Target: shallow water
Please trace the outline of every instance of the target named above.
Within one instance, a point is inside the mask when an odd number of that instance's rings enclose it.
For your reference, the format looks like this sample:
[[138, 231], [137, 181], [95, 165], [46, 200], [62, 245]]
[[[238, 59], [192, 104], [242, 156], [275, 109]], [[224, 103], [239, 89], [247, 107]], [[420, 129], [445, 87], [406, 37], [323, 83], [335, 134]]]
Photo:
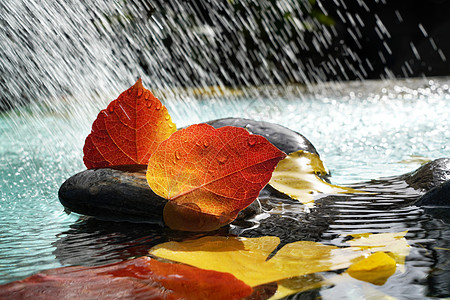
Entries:
[[[222, 117], [242, 117], [279, 123], [301, 133], [311, 141], [332, 173], [332, 183], [344, 184], [404, 173], [417, 169], [425, 160], [450, 156], [450, 122], [448, 117], [450, 110], [450, 78], [403, 81], [377, 81], [371, 82], [321, 85], [308, 92], [299, 87], [291, 87], [281, 90], [265, 87], [257, 91], [246, 90], [240, 97], [234, 94], [198, 99], [189, 95], [160, 97], [178, 127]], [[0, 284], [23, 278], [40, 270], [67, 265], [98, 265], [146, 254], [149, 248], [168, 239], [184, 239], [185, 235], [161, 229], [157, 226], [104, 222], [80, 219], [76, 214], [66, 214], [57, 197], [59, 186], [70, 176], [84, 169], [82, 161], [82, 146], [98, 110], [119, 94], [113, 94], [112, 98], [71, 99], [55, 100], [55, 106], [45, 107], [36, 104], [25, 109], [1, 115], [0, 123]], [[408, 192], [400, 183], [391, 185], [391, 194], [372, 201], [362, 196], [349, 203], [345, 197], [334, 200], [323, 200], [322, 209], [308, 213], [288, 203], [275, 207], [282, 212], [283, 228], [276, 228], [277, 220], [243, 232], [244, 236], [279, 234], [285, 243], [300, 239], [315, 240], [340, 245], [339, 234], [360, 232], [395, 232], [408, 230], [407, 238], [413, 247], [406, 263], [406, 273], [394, 275], [380, 290], [392, 296], [401, 296], [403, 292], [418, 299], [426, 295], [449, 296], [450, 288], [439, 272], [448, 273], [450, 224], [444, 212], [398, 204], [408, 202]], [[334, 291], [353, 299], [347, 292], [337, 287], [320, 292], [323, 297], [331, 299]], [[230, 232], [242, 232], [237, 225]]]

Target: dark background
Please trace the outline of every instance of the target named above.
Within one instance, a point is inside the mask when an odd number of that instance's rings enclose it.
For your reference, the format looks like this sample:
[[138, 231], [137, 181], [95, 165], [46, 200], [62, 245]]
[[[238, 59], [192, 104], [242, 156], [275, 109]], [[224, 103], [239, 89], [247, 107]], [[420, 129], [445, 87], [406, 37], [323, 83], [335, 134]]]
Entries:
[[[271, 83], [279, 84], [342, 80], [354, 80], [407, 77], [436, 76], [450, 75], [450, 38], [450, 1], [441, 0], [407, 1], [396, 0], [372, 1], [339, 0], [331, 1], [285, 1], [291, 4], [291, 9], [280, 9], [279, 4], [283, 1], [204, 1], [184, 1], [169, 7], [163, 2], [153, 1], [151, 14], [167, 17], [172, 13], [177, 16], [187, 16], [196, 26], [205, 25], [211, 26], [217, 34], [206, 42], [208, 51], [204, 53], [192, 50], [191, 57], [199, 62], [208, 61], [211, 54], [217, 59], [204, 66], [211, 72], [220, 71], [220, 77], [227, 85], [249, 85]], [[186, 42], [178, 38], [174, 32], [163, 40], [174, 60], [182, 60], [183, 55], [178, 55], [176, 49], [180, 47], [177, 41]], [[294, 18], [313, 27], [301, 30]], [[192, 70], [193, 78], [201, 78]], [[192, 49], [199, 48], [193, 40]], [[180, 76], [179, 81], [185, 81]]]

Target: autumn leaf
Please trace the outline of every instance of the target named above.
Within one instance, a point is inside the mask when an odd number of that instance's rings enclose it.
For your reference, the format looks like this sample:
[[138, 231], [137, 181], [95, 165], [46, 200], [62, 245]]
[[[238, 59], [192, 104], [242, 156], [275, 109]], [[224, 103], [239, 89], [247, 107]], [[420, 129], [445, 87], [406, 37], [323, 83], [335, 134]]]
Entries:
[[152, 190], [157, 194], [169, 200], [164, 210], [164, 219], [167, 225], [173, 229], [192, 231], [206, 231], [216, 229], [234, 220], [239, 211], [251, 204], [257, 197], [260, 191], [268, 182], [276, 165], [286, 155], [261, 136], [249, 134], [245, 129], [234, 127], [224, 127], [216, 129], [206, 124], [197, 124], [176, 132], [168, 139], [161, 143], [150, 159], [148, 166], [147, 179]]
[[[280, 242], [278, 237], [267, 236], [258, 238], [220, 237], [205, 237], [195, 240], [180, 242], [168, 242], [155, 246], [150, 250], [150, 254], [163, 258], [183, 263], [204, 269], [230, 273], [250, 286], [255, 286], [274, 281], [278, 282], [279, 289], [273, 298], [278, 299], [290, 293], [309, 288], [315, 288], [328, 283], [311, 280], [309, 286], [298, 277], [325, 271], [345, 269], [371, 255], [373, 250], [382, 249], [395, 257], [406, 251], [396, 242], [404, 240], [403, 248], [408, 246], [405, 240], [397, 233], [391, 234], [370, 234], [372, 242], [369, 247], [362, 246], [338, 247], [307, 241], [300, 241], [288, 244], [279, 249], [272, 258], [267, 259], [278, 246]], [[366, 279], [380, 278], [379, 273], [366, 272]]]
[[313, 206], [314, 202], [314, 196], [320, 193], [326, 194], [347, 193], [366, 193], [354, 189], [330, 184], [322, 180], [318, 175], [326, 175], [328, 172], [318, 155], [301, 150], [290, 154], [278, 164], [274, 171], [271, 179], [269, 183], [275, 189], [308, 206]]
[[396, 261], [387, 254], [383, 252], [377, 252], [362, 260], [356, 263], [349, 267], [347, 271], [350, 276], [356, 279], [372, 283], [376, 285], [382, 285], [386, 282], [389, 277], [395, 273], [396, 267]]
[[119, 299], [225, 299], [239, 299], [252, 295], [252, 288], [236, 278], [231, 274], [205, 270], [185, 265], [161, 262], [147, 257], [142, 257], [135, 259], [98, 267], [64, 267], [40, 272], [23, 280], [0, 286], [0, 299], [7, 299]]
[[120, 94], [118, 98], [110, 103], [107, 108], [101, 111], [98, 115], [92, 126], [92, 130], [86, 139], [83, 150], [84, 154], [84, 163], [88, 169], [105, 167], [115, 165], [144, 164], [146, 165], [152, 153], [162, 141], [168, 138], [176, 129], [175, 124], [172, 122], [167, 110], [161, 103], [151, 92], [143, 87], [141, 79], [139, 79], [132, 87]]
[[285, 279], [295, 277], [297, 281], [299, 276], [325, 271], [347, 268], [357, 258], [363, 254], [350, 251], [346, 251], [340, 254], [340, 259], [332, 260], [339, 255], [334, 252], [341, 250], [337, 247], [324, 245], [319, 243], [301, 241], [286, 245], [277, 252], [274, 257], [267, 260], [268, 256], [276, 249], [280, 242], [279, 237], [267, 236], [258, 238], [208, 237], [182, 242], [169, 242], [156, 246], [150, 250], [150, 254], [167, 259], [184, 263], [204, 269], [230, 273], [250, 286], [256, 286], [270, 282], [278, 282], [278, 290], [274, 297], [278, 299], [298, 291], [320, 286], [320, 282], [314, 281], [309, 284], [303, 283], [300, 288], [297, 282], [293, 284]]
[[387, 252], [391, 255], [397, 264], [401, 267], [400, 270], [403, 271], [406, 256], [408, 256], [410, 252], [410, 246], [405, 238], [407, 231], [401, 231], [403, 232], [383, 233], [374, 234], [372, 233], [367, 233], [351, 234], [352, 239], [346, 242], [355, 249], [368, 250], [372, 252], [381, 252], [379, 251]]

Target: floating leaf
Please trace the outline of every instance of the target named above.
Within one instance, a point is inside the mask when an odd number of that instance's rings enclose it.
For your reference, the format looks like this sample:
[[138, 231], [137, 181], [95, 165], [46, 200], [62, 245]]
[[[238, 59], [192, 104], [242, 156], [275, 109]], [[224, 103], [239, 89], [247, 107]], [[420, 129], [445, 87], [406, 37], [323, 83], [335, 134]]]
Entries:
[[[373, 242], [369, 248], [362, 246], [347, 247], [341, 248], [308, 241], [301, 241], [288, 244], [283, 247], [271, 258], [267, 259], [277, 247], [280, 242], [279, 238], [269, 236], [257, 238], [211, 237], [205, 237], [195, 240], [180, 242], [167, 242], [154, 247], [149, 251], [152, 255], [198, 267], [204, 269], [230, 273], [250, 286], [255, 286], [271, 282], [277, 281], [279, 289], [273, 298], [278, 299], [292, 293], [310, 288], [317, 288], [321, 283], [317, 280], [311, 280], [309, 285], [298, 277], [319, 272], [348, 268], [356, 262], [361, 261], [372, 253], [372, 249], [387, 251], [395, 257], [404, 252], [395, 241], [402, 240], [401, 233], [394, 233], [390, 234], [370, 234]], [[402, 247], [408, 247], [406, 243]]]
[[[372, 252], [388, 252], [394, 258], [395, 262], [401, 266], [404, 266], [406, 256], [408, 256], [410, 252], [410, 247], [405, 237], [407, 231], [402, 232], [382, 233], [374, 234], [370, 233], [352, 234], [353, 239], [346, 242], [354, 248], [358, 248], [364, 250], [369, 250]], [[403, 270], [403, 267], [400, 269]]]
[[88, 169], [105, 167], [115, 165], [142, 164], [146, 165], [152, 153], [161, 142], [169, 137], [176, 129], [166, 109], [156, 97], [148, 90], [144, 88], [140, 79], [132, 87], [120, 94], [118, 98], [110, 103], [107, 108], [101, 111], [92, 125], [92, 130], [87, 138], [83, 149], [84, 153], [84, 163]]
[[372, 283], [376, 285], [383, 285], [387, 280], [391, 276], [395, 273], [396, 267], [396, 261], [384, 252], [376, 252], [368, 257], [356, 263], [349, 267], [347, 271], [349, 275], [356, 279]]
[[272, 187], [294, 199], [298, 200], [302, 203], [312, 206], [314, 202], [314, 195], [320, 193], [330, 194], [341, 193], [360, 193], [362, 192], [350, 188], [333, 185], [322, 180], [317, 174], [324, 175], [328, 173], [318, 155], [301, 150], [290, 154], [278, 164], [274, 171], [271, 179], [269, 183]]
[[147, 257], [142, 257], [136, 259], [98, 267], [64, 267], [40, 272], [23, 280], [0, 286], [0, 299], [7, 299], [149, 299], [239, 299], [252, 295], [252, 288], [230, 274], [199, 269], [191, 266], [161, 262]]
[[205, 237], [195, 240], [180, 242], [169, 242], [156, 246], [149, 251], [152, 255], [184, 263], [204, 269], [230, 273], [251, 286], [255, 286], [292, 277], [324, 271], [346, 268], [350, 265], [352, 260], [362, 255], [351, 251], [340, 253], [342, 257], [337, 260], [333, 260], [336, 256], [333, 252], [341, 250], [337, 247], [306, 241], [301, 241], [289, 244], [280, 249], [271, 259], [267, 260], [268, 256], [276, 249], [280, 242], [278, 237], [267, 236], [258, 238], [209, 237]]
[[267, 184], [276, 165], [286, 155], [261, 136], [251, 135], [244, 128], [230, 127], [224, 127], [216, 129], [206, 124], [197, 124], [176, 132], [168, 139], [161, 143], [150, 159], [148, 166], [147, 179], [152, 190], [157, 194], [169, 200], [164, 211], [164, 219], [167, 225], [173, 229], [193, 231], [202, 231], [213, 230], [231, 222], [237, 216], [238, 212], [252, 203], [257, 197], [261, 189]]

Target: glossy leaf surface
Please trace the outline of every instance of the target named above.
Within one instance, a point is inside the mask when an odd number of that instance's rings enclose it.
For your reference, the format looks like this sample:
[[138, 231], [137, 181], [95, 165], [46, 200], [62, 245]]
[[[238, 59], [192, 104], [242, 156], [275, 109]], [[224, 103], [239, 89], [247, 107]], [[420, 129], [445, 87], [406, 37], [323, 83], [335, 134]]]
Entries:
[[347, 271], [349, 275], [356, 279], [372, 283], [376, 285], [383, 285], [387, 280], [391, 276], [395, 273], [396, 267], [396, 263], [394, 259], [387, 254], [383, 252], [376, 252], [368, 257], [356, 263], [349, 267]]
[[277, 190], [306, 205], [313, 206], [314, 200], [314, 196], [319, 193], [331, 194], [342, 193], [362, 193], [352, 188], [342, 187], [330, 184], [322, 180], [318, 175], [325, 175], [328, 173], [326, 169], [318, 155], [300, 150], [292, 153], [279, 163], [274, 171], [269, 184]]
[[[382, 249], [395, 256], [406, 251], [395, 242], [404, 240], [403, 247], [407, 247], [406, 240], [399, 234], [391, 234], [383, 234], [378, 238], [377, 234], [369, 234], [376, 243], [372, 243], [370, 248], [359, 246], [341, 248], [308, 241], [301, 241], [288, 244], [279, 249], [272, 258], [266, 260], [278, 246], [280, 242], [279, 238], [269, 236], [257, 238], [211, 237], [205, 237], [195, 240], [180, 242], [169, 242], [156, 246], [149, 251], [152, 255], [184, 263], [204, 269], [230, 273], [251, 286], [255, 286], [270, 282], [277, 281], [279, 289], [274, 297], [279, 298], [286, 296], [290, 292], [314, 288], [327, 283], [316, 280], [310, 280], [309, 286], [299, 276], [332, 270], [345, 269], [368, 256], [376, 249]], [[379, 278], [379, 274], [368, 272], [368, 277]], [[355, 244], [359, 238], [354, 240]]]
[[173, 229], [196, 231], [203, 231], [212, 230], [229, 223], [235, 218], [238, 212], [252, 203], [257, 197], [260, 191], [268, 182], [277, 163], [286, 155], [261, 136], [249, 134], [245, 129], [234, 127], [224, 127], [216, 129], [206, 124], [197, 124], [176, 132], [168, 139], [162, 142], [150, 159], [147, 174], [147, 179], [152, 190], [157, 194], [169, 200], [164, 212], [164, 219], [167, 225]]
[[99, 267], [65, 267], [41, 272], [23, 280], [0, 286], [0, 299], [7, 299], [200, 299], [240, 299], [251, 295], [253, 289], [230, 274], [204, 270], [189, 266], [162, 262], [146, 257], [136, 259]]
[[354, 248], [358, 248], [362, 250], [369, 250], [372, 252], [377, 252], [379, 251], [388, 252], [399, 266], [401, 271], [404, 271], [405, 258], [409, 255], [410, 251], [410, 246], [405, 238], [407, 231], [402, 232], [382, 233], [374, 234], [370, 233], [352, 234], [353, 239], [346, 242]]
[[142, 164], [146, 165], [152, 153], [161, 142], [169, 137], [176, 129], [175, 124], [172, 122], [167, 110], [161, 103], [150, 91], [144, 88], [140, 78], [132, 87], [120, 94], [118, 98], [110, 103], [107, 108], [101, 111], [92, 125], [92, 130], [86, 139], [85, 145], [83, 149], [84, 153], [84, 163], [88, 169], [105, 167], [115, 165]]
[[150, 253], [157, 256], [199, 267], [199, 268], [231, 273], [251, 286], [254, 286], [287, 278], [302, 275], [335, 269], [347, 268], [351, 263], [350, 261], [360, 255], [350, 251], [343, 253], [341, 259], [332, 262], [333, 252], [340, 248], [307, 241], [301, 241], [289, 244], [280, 249], [271, 259], [267, 260], [268, 256], [276, 249], [280, 242], [279, 237], [268, 236], [259, 238], [206, 237], [191, 241], [181, 242], [170, 242], [154, 247]]

